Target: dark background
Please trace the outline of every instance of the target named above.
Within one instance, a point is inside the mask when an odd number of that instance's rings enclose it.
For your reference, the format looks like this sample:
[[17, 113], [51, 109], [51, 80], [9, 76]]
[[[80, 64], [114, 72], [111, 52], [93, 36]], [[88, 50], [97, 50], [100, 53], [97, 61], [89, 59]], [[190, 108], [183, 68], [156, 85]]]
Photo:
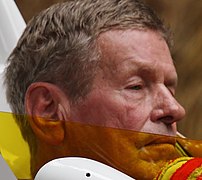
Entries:
[[[185, 119], [178, 123], [178, 130], [186, 136], [191, 138], [198, 139], [202, 139], [202, 79], [201, 81], [202, 73], [202, 0], [185, 0], [181, 1], [169, 0], [145, 0], [159, 15], [164, 21], [172, 30], [174, 34], [174, 40], [175, 44], [172, 53], [173, 58], [174, 58], [179, 78], [179, 83], [176, 95], [181, 104], [185, 107], [187, 114]], [[53, 4], [58, 2], [62, 2], [65, 0], [15, 0], [26, 22], [34, 15]]]

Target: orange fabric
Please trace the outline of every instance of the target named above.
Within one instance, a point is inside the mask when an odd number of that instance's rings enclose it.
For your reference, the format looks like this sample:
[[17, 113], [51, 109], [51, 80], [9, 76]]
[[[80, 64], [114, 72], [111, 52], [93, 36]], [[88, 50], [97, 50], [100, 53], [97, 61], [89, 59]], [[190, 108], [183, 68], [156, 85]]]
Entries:
[[[84, 157], [96, 160], [104, 163], [117, 169], [134, 178], [143, 180], [144, 179], [153, 179], [165, 165], [169, 161], [180, 157], [174, 145], [170, 144], [175, 142], [177, 138], [157, 135], [147, 133], [143, 133], [126, 130], [102, 127], [92, 126], [79, 123], [67, 122], [65, 123], [66, 129], [65, 138], [69, 147], [65, 147], [66, 156]], [[11, 163], [11, 168], [18, 174], [22, 173], [22, 177], [29, 176], [29, 172], [26, 167], [29, 167], [29, 153], [27, 144], [23, 140], [16, 125], [17, 132], [13, 130], [12, 126], [7, 126], [3, 123], [8, 123], [9, 117], [12, 123], [16, 122], [12, 118], [12, 114], [0, 113], [1, 120], [2, 126], [0, 146], [2, 153], [6, 148], [7, 154], [3, 154], [7, 162], [13, 162], [13, 151], [15, 154], [15, 159], [17, 159], [16, 163]], [[188, 152], [189, 150], [193, 156], [198, 156], [202, 157], [202, 142], [179, 138], [178, 140]], [[21, 141], [24, 145], [20, 147], [20, 153], [16, 153], [17, 147]], [[10, 144], [8, 149], [5, 143]]]
[[[90, 158], [109, 165], [137, 179], [150, 179], [154, 178], [159, 171], [165, 164], [169, 160], [179, 157], [178, 153], [176, 151], [174, 146], [170, 144], [162, 144], [166, 141], [175, 141], [174, 137], [160, 136], [152, 134], [141, 133], [132, 131], [109, 128], [92, 126], [76, 123], [66, 122], [67, 129], [66, 139], [68, 143], [69, 141], [68, 151], [69, 149], [68, 156], [74, 156]], [[151, 145], [151, 143], [156, 141], [156, 145]], [[157, 141], [162, 142], [158, 144]]]

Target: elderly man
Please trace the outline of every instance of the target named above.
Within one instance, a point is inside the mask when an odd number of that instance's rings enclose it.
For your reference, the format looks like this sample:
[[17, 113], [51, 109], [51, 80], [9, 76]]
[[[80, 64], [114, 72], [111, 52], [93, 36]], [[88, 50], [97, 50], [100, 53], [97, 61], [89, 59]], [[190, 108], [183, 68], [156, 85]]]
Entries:
[[[175, 91], [177, 83], [177, 75], [170, 52], [170, 38], [169, 33], [161, 21], [152, 10], [139, 0], [75, 0], [55, 5], [44, 11], [30, 21], [18, 43], [9, 58], [6, 73], [7, 98], [16, 116], [16, 120], [25, 139], [29, 144], [31, 153], [31, 170], [33, 178], [41, 166], [50, 160], [59, 157], [82, 155], [82, 153], [71, 153], [80, 146], [72, 148], [72, 144], [77, 143], [75, 136], [71, 136], [72, 129], [67, 122], [76, 122], [101, 128], [110, 128], [115, 131], [119, 129], [126, 130], [130, 139], [135, 131], [174, 136], [176, 135], [176, 122], [184, 117], [185, 111], [175, 98]], [[117, 164], [106, 158], [99, 158], [103, 162], [113, 166], [138, 179], [152, 179], [167, 160], [177, 157], [174, 148], [174, 143], [168, 136], [158, 141], [153, 134], [148, 134], [140, 138], [133, 138], [133, 148], [125, 148], [127, 141], [122, 146], [122, 153], [135, 154], [134, 163], [127, 165], [123, 158], [119, 158], [113, 154], [115, 147], [113, 140], [114, 135], [106, 130], [96, 130], [91, 137], [83, 133], [90, 142], [99, 141], [96, 137], [104, 136], [105, 141], [109, 138], [110, 143], [102, 148], [103, 152], [116, 158]], [[145, 156], [141, 148], [145, 145], [149, 146], [147, 150], [154, 148], [153, 160]], [[80, 143], [84, 151], [83, 156], [91, 158], [86, 151], [88, 142]], [[165, 155], [161, 160], [158, 152]], [[100, 160], [94, 154], [93, 159]], [[147, 173], [142, 167], [147, 167]], [[127, 173], [128, 168], [133, 173]], [[20, 116], [27, 113], [27, 117]], [[156, 144], [155, 148], [152, 143]], [[128, 162], [132, 162], [131, 158]]]

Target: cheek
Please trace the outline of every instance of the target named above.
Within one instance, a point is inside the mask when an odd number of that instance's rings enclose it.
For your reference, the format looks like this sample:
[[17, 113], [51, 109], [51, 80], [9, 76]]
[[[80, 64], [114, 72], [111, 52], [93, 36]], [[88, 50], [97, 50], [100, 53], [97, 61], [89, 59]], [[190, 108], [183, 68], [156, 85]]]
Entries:
[[124, 121], [123, 119], [124, 123], [124, 128], [127, 129], [137, 131], [141, 130], [141, 129], [148, 119], [149, 115], [148, 115], [149, 113], [144, 109], [146, 108], [141, 108], [141, 106], [137, 106], [133, 104], [132, 106], [128, 105], [127, 107], [127, 111]]
[[142, 128], [145, 123], [149, 118], [150, 111], [149, 110], [149, 103], [145, 101], [145, 99], [138, 100], [133, 98], [124, 96], [123, 94], [119, 92], [107, 93], [103, 94], [91, 94], [91, 96], [87, 98], [84, 102], [77, 107], [75, 112], [74, 115], [74, 120], [82, 122], [89, 124], [99, 125], [109, 127], [125, 129], [138, 131]]
[[123, 104], [122, 100], [115, 94], [112, 95], [108, 93], [103, 94], [92, 94], [81, 103], [77, 106], [74, 108], [74, 112], [72, 116], [75, 121], [79, 121], [90, 124], [100, 125], [110, 127], [120, 127], [120, 123], [126, 111]]
[[99, 99], [99, 101], [95, 101], [95, 103], [93, 103], [92, 113], [98, 118], [96, 119], [100, 121], [96, 123], [100, 123], [103, 125], [108, 127], [121, 128], [122, 126], [122, 122], [125, 116], [127, 111], [124, 103], [120, 97], [112, 95], [114, 96], [106, 96], [103, 98]]
[[150, 116], [152, 109], [151, 102], [150, 100], [146, 98], [142, 98], [137, 100], [137, 99], [130, 98], [130, 99], [127, 98], [125, 102], [125, 106], [127, 111], [126, 110], [125, 122], [124, 120], [125, 124], [124, 124], [126, 129], [134, 130], [136, 131], [140, 131], [146, 122], [150, 120]]

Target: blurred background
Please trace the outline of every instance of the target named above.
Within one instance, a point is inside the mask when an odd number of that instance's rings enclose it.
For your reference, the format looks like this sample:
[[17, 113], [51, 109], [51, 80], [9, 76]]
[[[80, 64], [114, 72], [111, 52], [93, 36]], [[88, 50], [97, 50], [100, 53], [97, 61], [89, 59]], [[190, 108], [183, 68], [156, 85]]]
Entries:
[[[178, 123], [178, 129], [181, 133], [190, 138], [197, 139], [202, 139], [202, 72], [202, 5], [202, 0], [195, 1], [191, 0], [176, 1], [172, 0], [145, 0], [157, 13], [172, 30], [174, 37], [174, 47], [172, 53], [173, 58], [174, 58], [179, 78], [179, 82], [176, 96], [180, 103], [185, 107], [187, 114], [185, 119]], [[15, 0], [26, 22], [29, 21], [32, 16], [37, 14], [40, 11], [46, 8], [55, 3], [59, 2], [63, 2], [64, 0], [20, 0]]]

